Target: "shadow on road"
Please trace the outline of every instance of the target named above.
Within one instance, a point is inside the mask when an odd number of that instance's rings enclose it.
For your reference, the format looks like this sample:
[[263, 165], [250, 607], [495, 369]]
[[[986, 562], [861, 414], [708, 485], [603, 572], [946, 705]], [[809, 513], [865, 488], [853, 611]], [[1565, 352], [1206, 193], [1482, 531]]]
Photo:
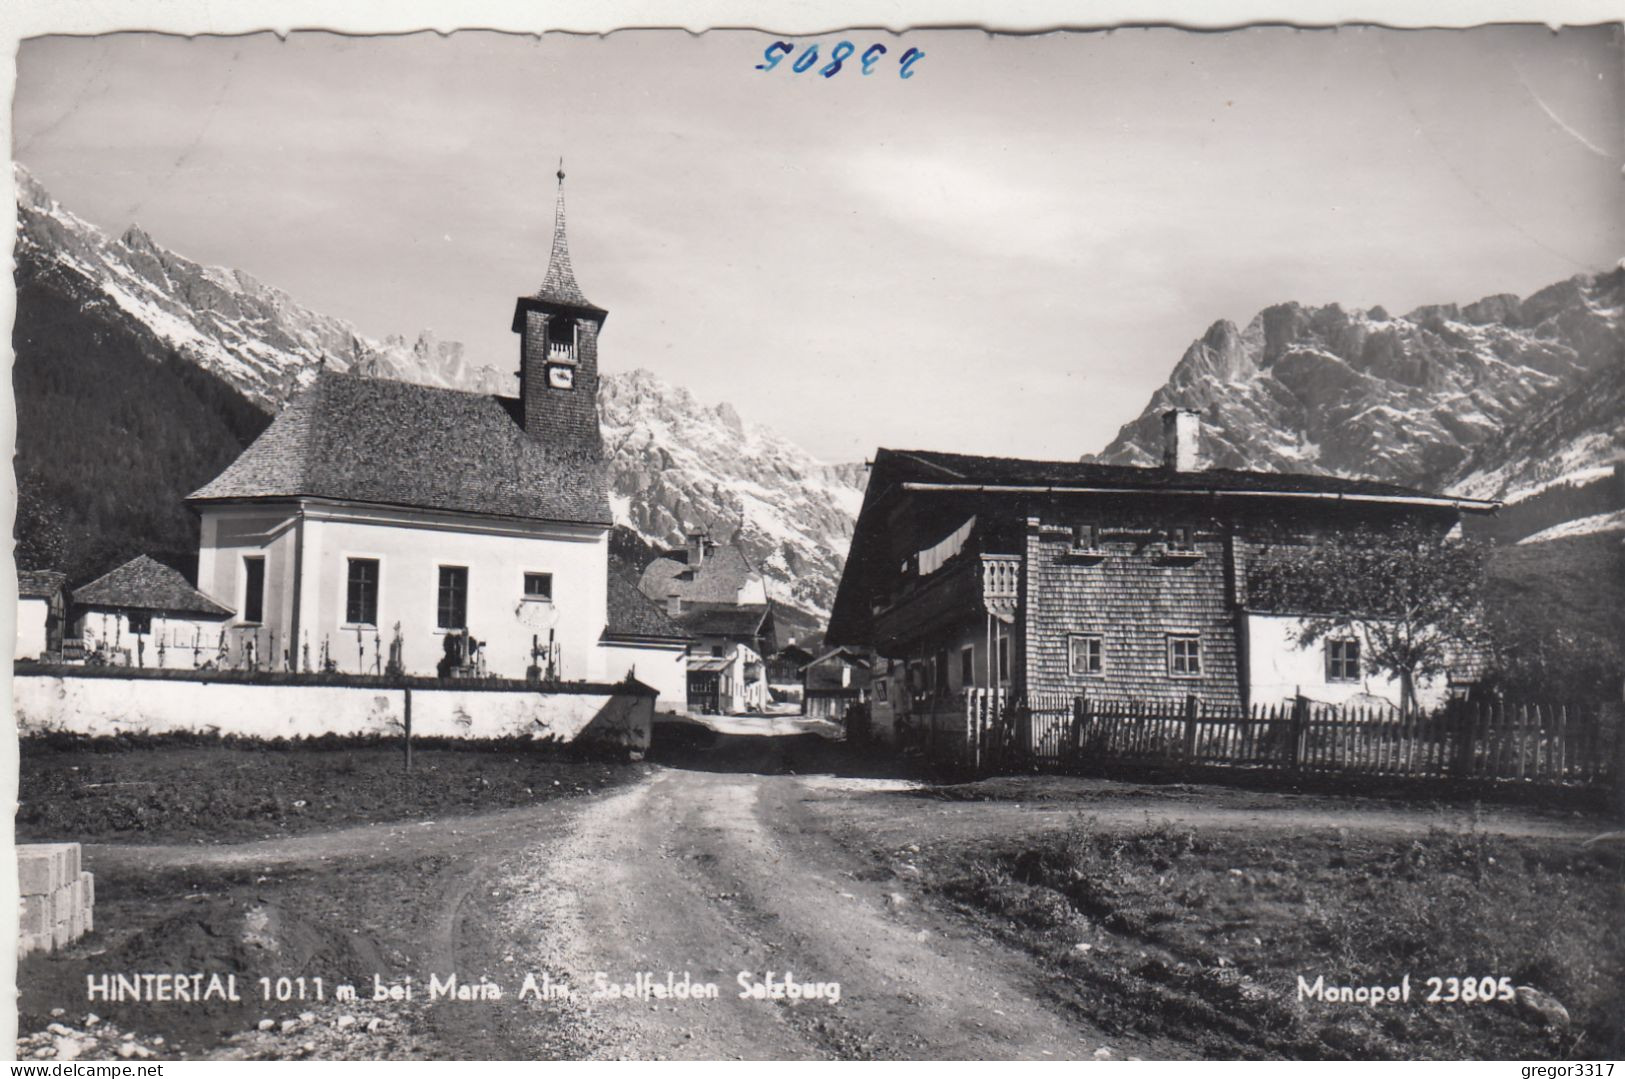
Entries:
[[801, 731], [750, 733], [722, 733], [698, 723], [657, 723], [646, 759], [654, 763], [690, 771], [762, 775], [819, 774], [866, 778], [927, 778], [922, 766], [877, 747], [860, 747], [816, 733]]

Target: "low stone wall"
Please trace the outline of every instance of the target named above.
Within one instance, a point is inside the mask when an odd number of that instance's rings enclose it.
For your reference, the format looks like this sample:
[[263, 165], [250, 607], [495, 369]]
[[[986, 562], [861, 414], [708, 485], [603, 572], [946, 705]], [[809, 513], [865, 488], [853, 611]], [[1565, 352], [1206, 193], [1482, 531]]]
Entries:
[[545, 741], [592, 743], [641, 750], [648, 747], [656, 694], [642, 683], [539, 685], [501, 680], [475, 682], [279, 674], [248, 675], [205, 672], [132, 672], [120, 669], [19, 667], [13, 681], [13, 707], [20, 735], [60, 731], [96, 736], [124, 733], [213, 733], [260, 739], [405, 735], [409, 714], [412, 737], [484, 739], [530, 738]]
[[38, 952], [49, 952], [65, 947], [93, 929], [94, 885], [93, 875], [81, 870], [80, 845], [76, 843], [60, 844], [27, 844], [17, 846], [20, 904], [18, 956], [22, 957]]

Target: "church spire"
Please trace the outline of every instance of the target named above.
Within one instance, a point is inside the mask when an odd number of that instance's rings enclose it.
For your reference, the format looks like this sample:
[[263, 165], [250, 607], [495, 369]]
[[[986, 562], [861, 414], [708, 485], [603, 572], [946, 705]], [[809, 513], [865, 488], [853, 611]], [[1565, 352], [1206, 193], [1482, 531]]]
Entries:
[[548, 266], [542, 287], [533, 295], [536, 299], [561, 304], [586, 308], [593, 307], [583, 294], [574, 276], [567, 243], [564, 186], [565, 174], [561, 157], [557, 174], [558, 183], [552, 244]]

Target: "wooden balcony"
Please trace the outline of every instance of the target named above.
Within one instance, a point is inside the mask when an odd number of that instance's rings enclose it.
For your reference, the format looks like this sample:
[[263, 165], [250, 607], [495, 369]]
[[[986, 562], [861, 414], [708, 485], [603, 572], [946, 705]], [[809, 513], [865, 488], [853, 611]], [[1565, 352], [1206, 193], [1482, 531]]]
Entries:
[[969, 618], [992, 614], [1008, 622], [1013, 617], [1019, 600], [1021, 555], [975, 554], [966, 556], [925, 577], [913, 578], [895, 594], [890, 604], [877, 611], [874, 618], [875, 644], [884, 651]]

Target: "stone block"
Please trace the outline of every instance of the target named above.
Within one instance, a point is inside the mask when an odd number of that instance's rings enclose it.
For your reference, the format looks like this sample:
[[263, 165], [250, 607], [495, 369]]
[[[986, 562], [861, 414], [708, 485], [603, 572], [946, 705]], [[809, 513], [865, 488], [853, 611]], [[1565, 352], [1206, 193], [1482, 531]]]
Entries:
[[59, 876], [60, 857], [53, 845], [30, 844], [17, 846], [19, 882], [19, 894], [26, 896], [38, 895], [49, 896], [55, 892], [62, 882]]
[[70, 932], [70, 938], [76, 940], [84, 934], [83, 916], [83, 889], [81, 880], [75, 879], [64, 891], [68, 893], [68, 897]]
[[42, 933], [31, 933], [25, 932], [20, 934], [18, 954], [19, 958], [38, 953], [47, 953], [52, 950], [54, 941], [52, 932], [47, 931]]
[[22, 895], [20, 903], [20, 914], [19, 923], [20, 933], [26, 936], [30, 934], [50, 936], [55, 923], [54, 906], [49, 897], [41, 895]]

